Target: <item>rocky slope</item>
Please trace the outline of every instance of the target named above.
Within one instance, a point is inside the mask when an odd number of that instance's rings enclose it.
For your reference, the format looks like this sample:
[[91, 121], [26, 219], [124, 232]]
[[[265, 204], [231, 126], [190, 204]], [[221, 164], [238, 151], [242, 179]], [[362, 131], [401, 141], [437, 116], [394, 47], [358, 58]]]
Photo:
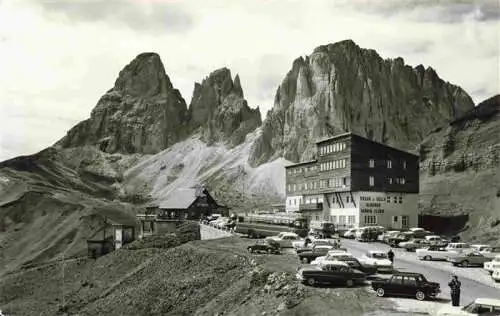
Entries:
[[419, 208], [423, 214], [450, 216], [464, 215], [468, 217], [468, 229], [464, 233], [472, 238], [479, 238], [484, 241], [489, 240], [497, 242], [500, 228], [500, 94], [481, 103], [474, 109], [468, 112], [459, 119], [435, 130], [426, 137], [420, 146], [421, 164], [421, 188]]
[[192, 131], [200, 131], [203, 139], [206, 143], [211, 144], [218, 142], [226, 142], [233, 146], [242, 143], [248, 133], [253, 131], [262, 124], [259, 108], [251, 109], [244, 98], [239, 76], [237, 74], [233, 82], [230, 70], [226, 68], [221, 68], [211, 73], [201, 84], [196, 83], [189, 109], [189, 125]]
[[121, 71], [114, 87], [105, 93], [92, 111], [90, 118], [78, 124], [69, 131], [65, 137], [57, 143], [63, 147], [73, 147], [87, 145], [96, 145], [103, 151], [110, 153], [118, 152], [125, 153], [156, 153], [172, 145], [187, 136], [188, 132], [185, 126], [187, 119], [187, 109], [186, 104], [179, 91], [173, 87], [171, 82], [165, 71], [160, 57], [155, 53], [144, 53], [139, 55]]
[[286, 159], [296, 162], [311, 158], [315, 139], [325, 136], [331, 136], [344, 131], [351, 131], [370, 138], [402, 149], [413, 150], [432, 129], [471, 109], [474, 105], [470, 97], [459, 87], [443, 81], [432, 68], [425, 68], [421, 65], [414, 68], [405, 64], [402, 58], [384, 60], [374, 50], [362, 49], [352, 41], [349, 40], [317, 47], [310, 56], [297, 58], [277, 90], [273, 107], [263, 124], [262, 135], [256, 142], [249, 159], [252, 165], [257, 165], [282, 156]]

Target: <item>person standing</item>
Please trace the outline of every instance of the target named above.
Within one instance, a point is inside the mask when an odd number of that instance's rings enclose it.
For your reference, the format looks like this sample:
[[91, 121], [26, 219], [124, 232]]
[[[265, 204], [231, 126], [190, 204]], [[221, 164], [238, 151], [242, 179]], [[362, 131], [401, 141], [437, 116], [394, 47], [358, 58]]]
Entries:
[[392, 248], [391, 247], [388, 253], [387, 252], [388, 257], [391, 262], [392, 265], [394, 265], [394, 257], [395, 255], [393, 251], [392, 252]]
[[460, 298], [461, 283], [456, 275], [453, 275], [452, 278], [451, 282], [448, 283], [449, 286], [451, 290], [451, 294], [452, 306], [459, 306]]

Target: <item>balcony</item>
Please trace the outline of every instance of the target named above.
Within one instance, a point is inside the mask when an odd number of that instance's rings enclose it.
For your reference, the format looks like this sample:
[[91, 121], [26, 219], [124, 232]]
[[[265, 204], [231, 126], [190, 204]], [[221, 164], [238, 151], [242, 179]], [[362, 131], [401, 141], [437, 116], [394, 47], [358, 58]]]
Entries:
[[303, 204], [299, 204], [299, 211], [322, 211], [323, 209], [323, 203], [311, 203], [307, 204], [301, 203]]

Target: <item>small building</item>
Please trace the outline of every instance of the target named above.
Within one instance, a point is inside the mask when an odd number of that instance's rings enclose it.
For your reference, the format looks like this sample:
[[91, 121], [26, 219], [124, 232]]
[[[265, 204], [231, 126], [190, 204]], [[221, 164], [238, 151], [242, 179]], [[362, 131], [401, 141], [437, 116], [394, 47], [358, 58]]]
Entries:
[[346, 133], [315, 142], [317, 151], [315, 160], [293, 164], [286, 167], [286, 212], [304, 212], [310, 221], [326, 221], [334, 223], [340, 230], [364, 226], [383, 226], [387, 228], [402, 229], [418, 225], [417, 205], [419, 189], [419, 156], [376, 142], [352, 133]]
[[94, 259], [120, 248], [136, 239], [136, 230], [137, 222], [133, 217], [128, 216], [115, 215], [103, 216], [97, 215], [102, 218], [102, 226], [87, 240], [88, 256], [89, 257]]
[[210, 194], [207, 189], [200, 185], [187, 188], [179, 188], [170, 193], [166, 199], [157, 203], [151, 203], [146, 206], [146, 212], [142, 214], [138, 214], [137, 218], [140, 222], [140, 232], [139, 237], [141, 238], [157, 234], [162, 234], [169, 233], [175, 230], [181, 222], [189, 220], [198, 220], [216, 213], [225, 214], [227, 217], [228, 210], [227, 206], [219, 205]]

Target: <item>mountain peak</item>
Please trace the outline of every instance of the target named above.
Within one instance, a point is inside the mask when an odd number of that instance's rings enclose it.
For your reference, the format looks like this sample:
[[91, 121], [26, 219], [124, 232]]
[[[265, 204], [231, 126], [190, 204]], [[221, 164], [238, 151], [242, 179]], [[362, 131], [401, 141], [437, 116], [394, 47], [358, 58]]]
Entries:
[[173, 88], [170, 80], [165, 71], [165, 69], [160, 57], [157, 53], [150, 52], [140, 54], [121, 70], [115, 83], [114, 90], [123, 94], [138, 97], [146, 98], [164, 94]]
[[209, 143], [229, 140], [230, 145], [236, 145], [242, 142], [247, 134], [257, 128], [261, 123], [260, 111], [249, 108], [244, 96], [239, 76], [237, 74], [233, 81], [231, 76], [231, 72], [228, 68], [224, 67], [211, 72], [200, 84], [196, 83], [194, 88], [193, 95], [189, 108], [190, 128], [193, 130], [198, 130], [202, 132], [202, 138]]
[[361, 48], [350, 39], [339, 42], [320, 46], [314, 49], [312, 55], [295, 59], [291, 68], [277, 90], [274, 105], [262, 127], [262, 133], [254, 144], [249, 161], [252, 165], [257, 165], [278, 157], [296, 162], [310, 159], [314, 150], [314, 140], [320, 137], [332, 136], [339, 132], [348, 130], [377, 141], [396, 147], [409, 150], [417, 145], [423, 137], [437, 126], [445, 124], [451, 119], [473, 107], [472, 99], [459, 87], [441, 80], [432, 68], [425, 68], [420, 65], [414, 68], [405, 64], [403, 58], [384, 59], [374, 50]]

